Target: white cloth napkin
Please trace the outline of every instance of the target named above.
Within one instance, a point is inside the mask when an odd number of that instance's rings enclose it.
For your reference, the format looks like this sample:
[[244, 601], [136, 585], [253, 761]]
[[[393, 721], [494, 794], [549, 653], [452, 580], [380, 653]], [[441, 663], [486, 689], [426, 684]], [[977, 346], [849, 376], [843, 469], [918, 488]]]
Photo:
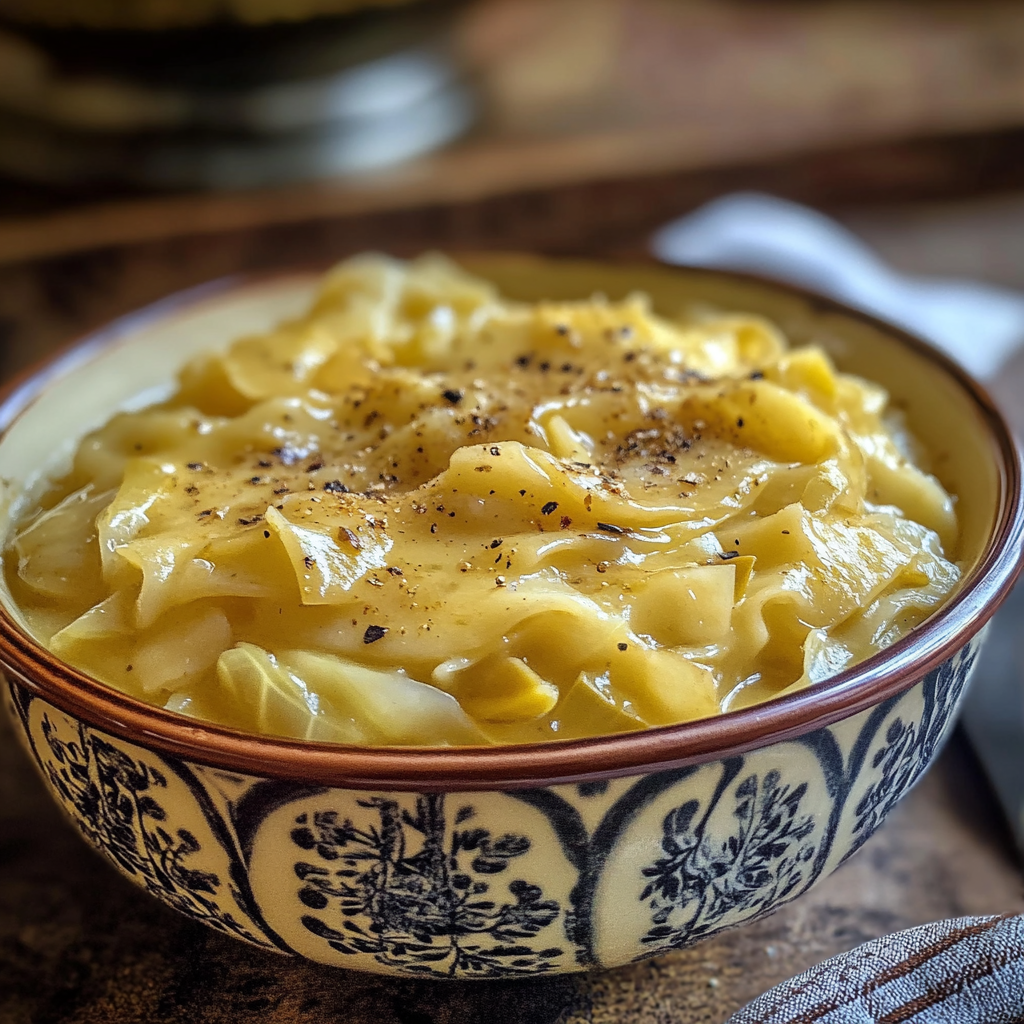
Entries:
[[1024, 346], [1024, 295], [1005, 288], [965, 280], [913, 277], [895, 272], [851, 232], [821, 213], [788, 201], [757, 193], [737, 193], [720, 198], [659, 230], [652, 238], [653, 253], [665, 262], [748, 271], [795, 283], [896, 323], [932, 342], [961, 363], [970, 373], [981, 378], [992, 377], [1020, 346]]

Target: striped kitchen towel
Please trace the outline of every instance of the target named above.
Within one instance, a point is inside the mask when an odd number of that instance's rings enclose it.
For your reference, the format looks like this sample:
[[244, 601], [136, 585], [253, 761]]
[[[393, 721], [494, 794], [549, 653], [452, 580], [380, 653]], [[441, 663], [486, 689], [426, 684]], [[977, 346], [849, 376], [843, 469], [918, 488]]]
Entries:
[[830, 959], [764, 994], [733, 1017], [727, 1024], [1021, 1024], [1024, 1020], [1024, 914], [956, 919], [918, 927], [869, 942], [845, 954]]

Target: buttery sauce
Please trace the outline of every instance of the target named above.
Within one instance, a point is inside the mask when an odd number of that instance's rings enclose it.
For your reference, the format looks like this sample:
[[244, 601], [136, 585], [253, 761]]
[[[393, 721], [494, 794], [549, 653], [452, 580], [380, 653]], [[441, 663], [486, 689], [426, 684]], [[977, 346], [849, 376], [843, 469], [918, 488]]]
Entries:
[[961, 573], [947, 557], [959, 532], [953, 503], [876, 385], [838, 372], [818, 347], [791, 350], [776, 326], [751, 315], [703, 310], [672, 320], [654, 314], [642, 293], [614, 303], [598, 295], [571, 303], [514, 303], [439, 256], [407, 263], [365, 255], [329, 272], [308, 314], [187, 364], [172, 400], [118, 416], [82, 441], [70, 471], [17, 527], [5, 551], [8, 583], [34, 634], [58, 656], [112, 686], [170, 710], [245, 730], [315, 740], [378, 745], [519, 742], [592, 736], [703, 718], [820, 682], [903, 636], [948, 598]]

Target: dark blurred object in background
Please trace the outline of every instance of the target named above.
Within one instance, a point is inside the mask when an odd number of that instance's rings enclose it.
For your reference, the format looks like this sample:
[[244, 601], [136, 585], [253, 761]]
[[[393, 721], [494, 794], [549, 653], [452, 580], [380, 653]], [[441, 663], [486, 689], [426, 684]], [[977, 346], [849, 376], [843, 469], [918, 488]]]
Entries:
[[[93, 189], [227, 190], [300, 181], [343, 179], [422, 156], [465, 134], [479, 109], [478, 129], [439, 163], [416, 162], [418, 182], [431, 178], [448, 199], [573, 182], [748, 164], [834, 147], [1024, 128], [1024, 6], [1015, 0], [945, 0], [941, 4], [868, 0], [461, 0], [433, 0], [302, 20], [344, 0], [109, 0], [60, 0], [60, 8], [105, 25], [132, 11], [152, 25], [175, 10], [217, 17], [210, 25], [153, 32], [43, 28], [9, 20], [16, 13], [53, 17], [59, 0], [0, 0], [0, 174], [56, 190]], [[294, 22], [243, 26], [236, 18], [270, 20], [286, 10]], [[406, 182], [394, 183], [395, 199], [407, 203]], [[380, 191], [375, 174], [359, 184]]]
[[[429, 151], [461, 134], [472, 122], [473, 101], [450, 45], [451, 25], [457, 6], [450, 3], [360, 13], [301, 24], [263, 26], [219, 25], [203, 29], [150, 32], [0, 29], [0, 174], [58, 185], [100, 183], [168, 188], [241, 188], [349, 174], [390, 165]], [[268, 15], [275, 7], [262, 1], [249, 7]], [[108, 4], [107, 14], [131, 5]]]
[[0, 17], [32, 25], [118, 30], [159, 30], [231, 21], [254, 24], [282, 21], [299, 21], [372, 7], [395, 6], [414, 0], [0, 0]]
[[[56, 11], [38, 0], [0, 0], [0, 262], [112, 245], [287, 224], [332, 221], [383, 246], [376, 217], [440, 209], [464, 243], [582, 249], [594, 242], [641, 247], [650, 228], [732, 188], [756, 188], [814, 204], [958, 197], [1024, 188], [1024, 5], [1017, 0], [429, 0], [302, 19], [325, 9], [300, 0], [211, 0], [187, 8], [217, 17], [208, 25], [152, 31], [44, 27], [13, 21], [13, 11]], [[177, 0], [62, 0], [82, 18], [180, 8]], [[239, 16], [272, 20], [286, 7], [296, 21], [241, 25]]]

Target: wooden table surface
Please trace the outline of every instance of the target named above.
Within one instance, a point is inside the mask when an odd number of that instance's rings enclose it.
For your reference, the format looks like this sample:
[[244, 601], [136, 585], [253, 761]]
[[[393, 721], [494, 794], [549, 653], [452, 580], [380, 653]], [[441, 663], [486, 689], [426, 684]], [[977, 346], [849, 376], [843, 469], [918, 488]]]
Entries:
[[[467, 984], [388, 980], [294, 961], [234, 942], [179, 916], [131, 886], [89, 850], [56, 809], [4, 721], [0, 726], [0, 1024], [122, 1024], [157, 1021], [167, 1024], [335, 1022], [350, 1024], [446, 1024], [467, 1021], [501, 1024], [721, 1024], [742, 1005], [774, 984], [831, 955], [893, 930], [952, 916], [1024, 911], [1024, 885], [1011, 841], [971, 752], [958, 732], [936, 765], [862, 852], [800, 900], [766, 920], [658, 959], [605, 973], [520, 982]], [[228, 271], [280, 261], [321, 260], [368, 244], [367, 238], [334, 227], [288, 238], [249, 231], [147, 244], [0, 268], [0, 372], [10, 374], [67, 337], [167, 292]], [[1010, 197], [977, 205], [845, 211], [845, 218], [890, 258], [908, 269], [983, 276], [1023, 288], [1024, 198]], [[1019, 366], [995, 388], [1010, 411], [1024, 424], [1024, 366]], [[435, 217], [420, 220], [400, 238], [406, 244], [444, 244], [451, 235]]]

